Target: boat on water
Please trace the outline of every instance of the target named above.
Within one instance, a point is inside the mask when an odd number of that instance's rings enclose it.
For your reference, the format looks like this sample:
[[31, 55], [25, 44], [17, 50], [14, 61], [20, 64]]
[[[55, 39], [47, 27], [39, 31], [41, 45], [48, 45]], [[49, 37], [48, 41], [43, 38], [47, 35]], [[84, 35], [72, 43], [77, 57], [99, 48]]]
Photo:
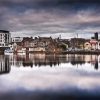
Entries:
[[6, 49], [4, 52], [5, 55], [11, 55], [15, 52], [11, 49]]

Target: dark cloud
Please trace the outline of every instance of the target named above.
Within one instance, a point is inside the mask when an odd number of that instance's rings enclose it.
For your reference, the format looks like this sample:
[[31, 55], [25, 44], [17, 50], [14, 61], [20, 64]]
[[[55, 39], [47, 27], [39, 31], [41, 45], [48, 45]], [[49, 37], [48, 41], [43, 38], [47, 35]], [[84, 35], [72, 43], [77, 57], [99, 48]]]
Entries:
[[[19, 31], [21, 32], [26, 31], [26, 35], [30, 30], [32, 32], [27, 35], [33, 35], [37, 33], [41, 35], [41, 34], [45, 34], [49, 33], [53, 34], [58, 33], [72, 33], [79, 32], [80, 30], [80, 35], [82, 30], [83, 34], [85, 31], [89, 32], [97, 29], [99, 32], [100, 22], [100, 9], [99, 4], [100, 6], [100, 0], [0, 0], [0, 28], [2, 29], [6, 29], [15, 32]], [[34, 34], [31, 33], [33, 32]]]
[[64, 9], [64, 8], [77, 10], [78, 9], [92, 7], [99, 7], [100, 1], [100, 0], [0, 0], [0, 4], [1, 6], [5, 6], [9, 8], [14, 8], [14, 10], [23, 9], [33, 8], [36, 9], [34, 8], [39, 9], [47, 8], [50, 9], [51, 8]]

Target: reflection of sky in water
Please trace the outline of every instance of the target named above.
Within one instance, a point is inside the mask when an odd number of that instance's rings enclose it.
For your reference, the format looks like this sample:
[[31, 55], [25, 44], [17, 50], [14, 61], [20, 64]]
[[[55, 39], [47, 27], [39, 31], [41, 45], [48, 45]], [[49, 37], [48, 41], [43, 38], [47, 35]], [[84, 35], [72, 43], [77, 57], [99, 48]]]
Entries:
[[5, 93], [11, 91], [13, 91], [17, 89], [23, 89], [32, 91], [39, 90], [46, 90], [48, 89], [56, 91], [65, 90], [69, 89], [73, 87], [73, 89], [75, 88], [85, 90], [91, 91], [98, 88], [100, 86], [100, 82], [99, 78], [100, 72], [83, 70], [79, 70], [74, 68], [74, 69], [69, 67], [70, 65], [69, 63], [68, 67], [65, 66], [68, 66], [65, 64], [61, 66], [63, 67], [54, 67], [52, 68], [48, 67], [32, 68], [34, 69], [28, 68], [22, 68], [24, 67], [17, 68], [13, 66], [12, 65], [12, 69], [10, 73], [11, 74], [5, 75], [0, 76], [0, 89], [1, 87], [0, 91], [1, 93]]
[[11, 68], [11, 70], [9, 74], [4, 74], [0, 76], [0, 96], [5, 95], [3, 94], [14, 93], [19, 93], [19, 94], [23, 92], [28, 92], [45, 91], [51, 91], [55, 93], [57, 93], [63, 91], [62, 93], [72, 94], [73, 93], [77, 94], [82, 92], [83, 94], [87, 93], [92, 94], [92, 93], [98, 95], [100, 94], [100, 67], [98, 70], [94, 70], [94, 66], [90, 63], [86, 63], [82, 65], [73, 65], [70, 63], [60, 63], [62, 64], [51, 67], [49, 65], [45, 67], [46, 66], [39, 67], [35, 67], [33, 64], [33, 67], [22, 67], [24, 66], [17, 67], [12, 65]]

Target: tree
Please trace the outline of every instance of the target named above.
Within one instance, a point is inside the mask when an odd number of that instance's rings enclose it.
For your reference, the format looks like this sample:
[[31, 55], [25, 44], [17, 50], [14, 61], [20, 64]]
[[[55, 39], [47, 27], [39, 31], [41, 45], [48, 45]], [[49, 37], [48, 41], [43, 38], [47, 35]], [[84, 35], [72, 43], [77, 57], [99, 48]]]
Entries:
[[63, 44], [59, 46], [64, 50], [68, 49], [67, 48], [66, 45]]

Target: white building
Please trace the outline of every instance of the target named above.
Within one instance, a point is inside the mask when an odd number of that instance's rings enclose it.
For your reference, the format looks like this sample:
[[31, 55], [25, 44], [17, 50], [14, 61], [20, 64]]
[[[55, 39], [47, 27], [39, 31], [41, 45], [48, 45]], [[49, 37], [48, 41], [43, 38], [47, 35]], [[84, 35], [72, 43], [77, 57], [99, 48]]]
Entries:
[[12, 42], [17, 43], [18, 42], [22, 42], [23, 38], [24, 37], [13, 37], [12, 40]]
[[10, 31], [0, 30], [0, 47], [4, 47], [8, 46], [11, 41], [11, 34], [8, 32]]

